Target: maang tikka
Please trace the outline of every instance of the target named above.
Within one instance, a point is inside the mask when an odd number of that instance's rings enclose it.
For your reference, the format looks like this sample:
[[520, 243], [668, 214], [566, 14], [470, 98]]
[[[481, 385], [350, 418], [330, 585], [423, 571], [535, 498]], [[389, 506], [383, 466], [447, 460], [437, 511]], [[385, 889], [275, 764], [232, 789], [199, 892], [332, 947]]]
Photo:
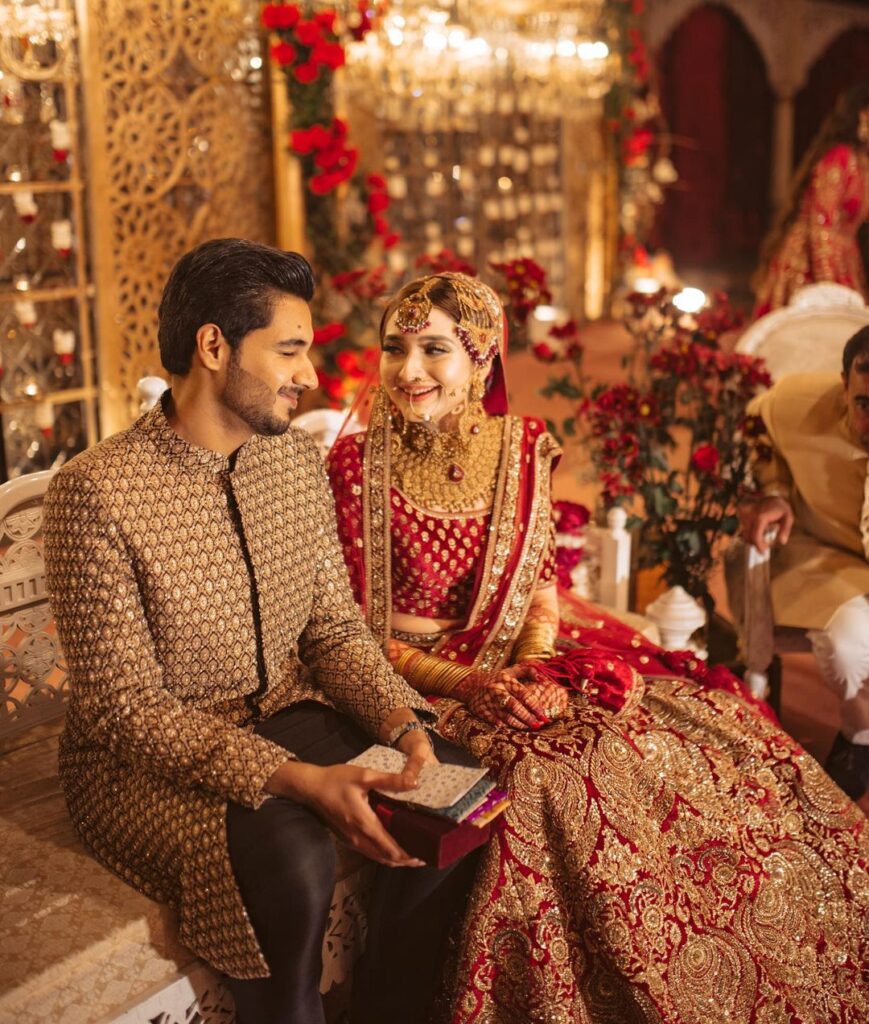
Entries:
[[481, 367], [487, 364], [497, 352], [502, 329], [502, 308], [496, 293], [482, 282], [465, 274], [448, 272], [422, 279], [417, 288], [402, 299], [396, 309], [395, 324], [402, 333], [419, 333], [429, 327], [433, 305], [428, 295], [438, 281], [445, 280], [450, 283], [456, 298], [460, 314], [456, 324], [455, 332], [475, 366]]

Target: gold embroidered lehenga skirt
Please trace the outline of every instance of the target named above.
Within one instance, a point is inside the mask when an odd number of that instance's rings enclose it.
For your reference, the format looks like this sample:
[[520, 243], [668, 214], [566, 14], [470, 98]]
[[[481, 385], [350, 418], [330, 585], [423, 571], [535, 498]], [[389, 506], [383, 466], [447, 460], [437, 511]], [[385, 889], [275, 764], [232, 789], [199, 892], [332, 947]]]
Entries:
[[491, 729], [454, 702], [440, 699], [441, 731], [488, 763], [513, 801], [483, 856], [456, 957], [457, 981], [446, 1016], [454, 1024], [587, 1024], [821, 1024], [869, 1021], [869, 994], [860, 973], [867, 963], [866, 933], [869, 905], [865, 819], [807, 753], [739, 697], [680, 679], [647, 679], [642, 703], [621, 717], [573, 698], [566, 718], [536, 733]]

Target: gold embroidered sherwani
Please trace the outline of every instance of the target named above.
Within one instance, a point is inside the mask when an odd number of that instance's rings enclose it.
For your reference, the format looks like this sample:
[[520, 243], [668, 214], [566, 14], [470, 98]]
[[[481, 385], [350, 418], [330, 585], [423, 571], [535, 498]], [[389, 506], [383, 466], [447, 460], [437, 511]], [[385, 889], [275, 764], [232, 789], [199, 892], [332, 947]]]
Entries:
[[795, 511], [795, 527], [787, 544], [773, 549], [771, 585], [774, 617], [777, 624], [822, 630], [838, 607], [854, 597], [869, 594], [869, 566], [864, 553], [860, 528], [867, 468], [868, 453], [853, 440], [846, 423], [846, 409], [841, 378], [834, 373], [789, 375], [751, 403], [749, 412], [761, 415], [775, 450], [772, 461], [758, 464], [755, 472], [765, 492], [786, 496]]
[[288, 755], [284, 749], [251, 732], [254, 722], [300, 700], [314, 698], [348, 713], [374, 736], [383, 719], [399, 706], [427, 707], [423, 699], [393, 672], [364, 626], [350, 591], [335, 531], [333, 503], [315, 441], [298, 429], [273, 438], [255, 436], [230, 459], [186, 443], [170, 428], [160, 404], [130, 428], [73, 459], [53, 480], [45, 504], [45, 541], [48, 584], [61, 642], [69, 663], [72, 691], [60, 756], [60, 776], [74, 823], [95, 856], [134, 887], [178, 910], [182, 941], [217, 968], [239, 978], [268, 975], [234, 880], [226, 848], [225, 815], [228, 800], [255, 808], [263, 801], [263, 784]]

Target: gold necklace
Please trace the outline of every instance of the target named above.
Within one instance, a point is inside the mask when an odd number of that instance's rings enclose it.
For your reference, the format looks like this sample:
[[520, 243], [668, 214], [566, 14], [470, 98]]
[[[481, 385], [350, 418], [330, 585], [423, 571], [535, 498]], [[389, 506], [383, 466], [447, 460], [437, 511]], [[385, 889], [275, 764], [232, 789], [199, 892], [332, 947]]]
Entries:
[[429, 511], [466, 512], [492, 504], [497, 480], [505, 418], [485, 416], [482, 422], [473, 426], [467, 436], [459, 432], [437, 432], [423, 424], [404, 423], [401, 430], [393, 429], [391, 433], [391, 464], [393, 484], [416, 504]]

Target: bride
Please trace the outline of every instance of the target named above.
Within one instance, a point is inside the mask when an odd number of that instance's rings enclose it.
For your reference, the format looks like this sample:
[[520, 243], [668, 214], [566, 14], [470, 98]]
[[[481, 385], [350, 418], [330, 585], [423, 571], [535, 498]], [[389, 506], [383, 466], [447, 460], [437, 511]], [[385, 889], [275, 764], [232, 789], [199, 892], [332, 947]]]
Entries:
[[732, 676], [709, 673], [687, 655], [664, 652], [596, 608], [555, 587], [549, 475], [560, 453], [540, 420], [509, 416], [504, 372], [505, 324], [498, 298], [485, 284], [460, 274], [438, 274], [411, 282], [390, 301], [381, 321], [380, 385], [369, 398], [366, 431], [339, 438], [327, 463], [346, 562], [358, 602], [397, 670], [434, 703], [440, 732], [484, 761], [513, 800], [483, 855], [458, 947], [448, 1015], [453, 1024], [522, 1022], [802, 1024], [869, 1020], [869, 999], [860, 977], [869, 904], [865, 819], [808, 755], [745, 696]]

